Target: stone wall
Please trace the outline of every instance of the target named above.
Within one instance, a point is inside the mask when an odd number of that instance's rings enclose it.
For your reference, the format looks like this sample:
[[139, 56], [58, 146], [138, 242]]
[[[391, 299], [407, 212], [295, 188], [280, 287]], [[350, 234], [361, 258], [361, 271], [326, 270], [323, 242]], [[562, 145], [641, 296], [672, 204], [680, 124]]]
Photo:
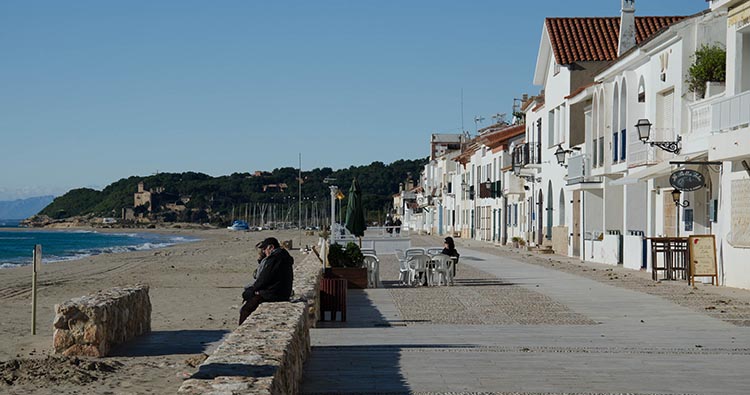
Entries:
[[133, 286], [113, 288], [108, 290], [102, 290], [90, 295], [72, 299], [61, 304], [55, 305], [56, 315], [54, 319], [53, 346], [56, 353], [66, 355], [102, 357], [107, 355], [113, 346], [150, 331], [151, 327], [151, 307], [148, 285], [137, 285]]
[[323, 266], [314, 254], [309, 254], [294, 265], [293, 301], [287, 302], [264, 303], [218, 347], [216, 351], [201, 364], [197, 373], [183, 383], [178, 392], [182, 394], [293, 394], [299, 393], [303, 370], [303, 365], [310, 351], [310, 339], [309, 330], [319, 319], [319, 285]]

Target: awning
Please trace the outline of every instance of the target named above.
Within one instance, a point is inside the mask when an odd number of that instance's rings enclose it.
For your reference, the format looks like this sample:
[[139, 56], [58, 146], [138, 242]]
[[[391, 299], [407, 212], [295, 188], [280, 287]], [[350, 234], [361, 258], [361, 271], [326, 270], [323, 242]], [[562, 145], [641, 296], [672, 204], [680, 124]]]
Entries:
[[619, 179], [609, 182], [610, 186], [628, 185], [637, 183], [641, 181], [650, 179], [657, 178], [671, 174], [673, 170], [673, 165], [669, 161], [689, 161], [708, 154], [706, 150], [701, 152], [684, 155], [679, 155], [642, 170], [625, 176]]

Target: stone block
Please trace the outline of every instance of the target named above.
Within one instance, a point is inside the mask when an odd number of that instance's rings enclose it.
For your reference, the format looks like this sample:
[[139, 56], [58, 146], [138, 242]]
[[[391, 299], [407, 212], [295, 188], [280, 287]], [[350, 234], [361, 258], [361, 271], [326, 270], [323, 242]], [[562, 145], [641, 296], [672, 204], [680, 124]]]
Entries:
[[113, 288], [70, 300], [55, 306], [56, 315], [53, 321], [53, 346], [56, 353], [71, 356], [83, 356], [102, 357], [107, 355], [113, 346], [150, 331], [151, 313], [151, 306], [148, 293], [149, 289], [147, 285], [136, 285], [134, 286]]

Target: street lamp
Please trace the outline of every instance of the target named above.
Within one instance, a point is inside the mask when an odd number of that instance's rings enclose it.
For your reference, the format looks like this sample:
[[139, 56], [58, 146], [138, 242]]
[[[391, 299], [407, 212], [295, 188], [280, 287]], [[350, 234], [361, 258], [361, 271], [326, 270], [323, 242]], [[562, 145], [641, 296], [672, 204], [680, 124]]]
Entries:
[[573, 152], [571, 150], [567, 150], [562, 148], [561, 144], [558, 144], [558, 147], [554, 154], [556, 158], [558, 165], [565, 167], [567, 167], [567, 165], [565, 165], [565, 158], [566, 154]]
[[671, 193], [672, 198], [674, 202], [677, 207], [676, 219], [677, 219], [676, 229], [677, 237], [679, 237], [680, 231], [680, 208], [686, 208], [691, 204], [686, 200], [682, 202], [680, 201], [681, 197], [681, 191], [677, 189], [673, 189]]
[[648, 141], [650, 137], [650, 131], [652, 125], [648, 119], [639, 119], [635, 127], [637, 128], [639, 139], [645, 144], [649, 144], [652, 146], [656, 146], [663, 150], [671, 153], [678, 154], [681, 150], [681, 136], [678, 135], [676, 141]]

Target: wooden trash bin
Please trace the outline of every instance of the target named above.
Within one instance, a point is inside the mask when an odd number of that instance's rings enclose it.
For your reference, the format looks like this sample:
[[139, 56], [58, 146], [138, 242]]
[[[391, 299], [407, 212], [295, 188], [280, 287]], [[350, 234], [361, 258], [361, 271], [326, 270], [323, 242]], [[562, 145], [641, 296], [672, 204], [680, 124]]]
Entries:
[[325, 321], [325, 312], [331, 312], [331, 321], [336, 321], [336, 312], [341, 312], [341, 318], [342, 322], [346, 322], [346, 308], [347, 286], [347, 280], [338, 278], [322, 278], [320, 285], [320, 317], [321, 321]]

